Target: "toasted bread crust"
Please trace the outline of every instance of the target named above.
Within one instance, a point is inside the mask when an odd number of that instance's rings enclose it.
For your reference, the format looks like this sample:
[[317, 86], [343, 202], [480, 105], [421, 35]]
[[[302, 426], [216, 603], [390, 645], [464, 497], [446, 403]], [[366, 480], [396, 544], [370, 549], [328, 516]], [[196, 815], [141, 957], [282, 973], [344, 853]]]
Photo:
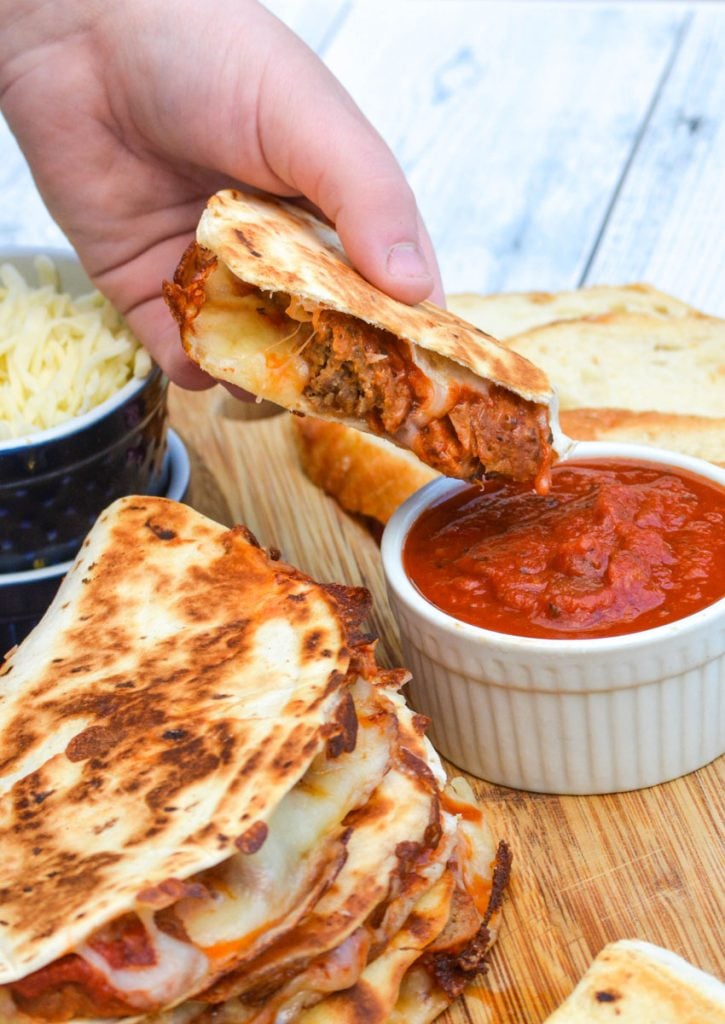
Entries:
[[577, 440], [602, 440], [621, 441], [660, 446], [684, 454], [707, 460], [725, 466], [725, 417], [716, 417], [672, 414], [653, 411], [636, 411], [625, 409], [599, 408], [578, 408], [561, 411], [560, 416], [563, 429], [571, 437]]
[[560, 409], [617, 407], [644, 412], [654, 411], [673, 414], [718, 417], [725, 417], [725, 321], [704, 315], [668, 317], [631, 313], [608, 313], [580, 319], [550, 323], [505, 339], [505, 344], [541, 367], [548, 373], [558, 392]]
[[308, 417], [294, 417], [293, 433], [302, 467], [312, 482], [336, 499], [346, 511], [370, 517], [384, 523], [408, 496], [438, 475], [434, 470], [420, 462], [413, 455], [390, 444], [341, 424]]
[[558, 321], [576, 320], [611, 313], [632, 313], [665, 318], [700, 315], [693, 307], [643, 282], [620, 286], [598, 285], [560, 292], [514, 292], [484, 295], [461, 293], [448, 295], [448, 308], [481, 329], [497, 338], [506, 338]]
[[[302, 468], [311, 481], [336, 500], [346, 511], [366, 516], [385, 524], [398, 506], [423, 485], [436, 477], [436, 473], [409, 454], [377, 439], [340, 424], [308, 418], [295, 418], [293, 431]], [[563, 431], [574, 440], [609, 440], [655, 445], [725, 466], [725, 419], [617, 409], [582, 409], [562, 410], [560, 417]]]

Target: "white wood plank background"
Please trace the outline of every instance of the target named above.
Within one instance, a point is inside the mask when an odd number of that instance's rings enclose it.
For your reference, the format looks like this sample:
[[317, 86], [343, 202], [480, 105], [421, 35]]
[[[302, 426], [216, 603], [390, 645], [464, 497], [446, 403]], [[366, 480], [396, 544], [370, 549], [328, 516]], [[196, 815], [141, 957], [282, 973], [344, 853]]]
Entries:
[[614, 204], [601, 241], [587, 274], [589, 282], [647, 278], [709, 312], [725, 316], [725, 4], [712, 4], [687, 13], [675, 54]]
[[676, 9], [657, 11], [583, 4], [498, 4], [426, 1], [392, 4], [380, 31], [380, 21], [370, 17], [368, 6], [356, 5], [325, 55], [329, 66], [342, 78], [399, 157], [415, 189], [439, 251], [445, 282], [449, 290], [500, 290], [570, 286], [578, 283], [623, 167], [665, 67], [682, 17]]
[[[317, 51], [389, 142], [410, 178], [437, 247], [447, 290], [565, 289], [583, 283], [647, 280], [714, 314], [725, 314], [725, 5], [718, 3], [487, 2], [483, 0], [269, 0], [268, 6]], [[65, 239], [44, 210], [24, 161], [4, 123], [0, 125], [0, 244], [64, 245]]]

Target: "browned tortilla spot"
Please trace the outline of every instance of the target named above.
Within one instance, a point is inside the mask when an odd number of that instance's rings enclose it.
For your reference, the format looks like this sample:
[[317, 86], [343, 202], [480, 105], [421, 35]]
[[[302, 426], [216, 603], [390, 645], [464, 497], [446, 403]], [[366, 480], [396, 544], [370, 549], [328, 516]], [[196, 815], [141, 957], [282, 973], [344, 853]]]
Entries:
[[260, 849], [267, 837], [268, 833], [268, 826], [263, 822], [259, 821], [250, 826], [244, 833], [235, 840], [235, 845], [242, 853], [249, 854], [255, 853]]

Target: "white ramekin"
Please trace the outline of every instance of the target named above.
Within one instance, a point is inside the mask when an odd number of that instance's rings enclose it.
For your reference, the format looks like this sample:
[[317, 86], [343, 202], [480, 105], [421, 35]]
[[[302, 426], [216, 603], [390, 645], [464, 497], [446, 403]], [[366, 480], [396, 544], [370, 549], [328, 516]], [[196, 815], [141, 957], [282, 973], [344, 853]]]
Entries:
[[[643, 788], [672, 779], [704, 766], [725, 751], [725, 598], [684, 619], [641, 632], [611, 638], [544, 640], [497, 633], [456, 620], [427, 601], [407, 577], [401, 560], [406, 533], [424, 510], [459, 489], [460, 483], [441, 477], [412, 495], [394, 514], [383, 533], [382, 555], [391, 605], [400, 629], [405, 663], [411, 671], [410, 696], [414, 707], [431, 718], [430, 736], [440, 752], [453, 763], [484, 780], [515, 788], [559, 794], [594, 794]], [[632, 459], [678, 467], [725, 486], [725, 471], [703, 461], [647, 446], [598, 442], [576, 443], [570, 457], [585, 459]]]

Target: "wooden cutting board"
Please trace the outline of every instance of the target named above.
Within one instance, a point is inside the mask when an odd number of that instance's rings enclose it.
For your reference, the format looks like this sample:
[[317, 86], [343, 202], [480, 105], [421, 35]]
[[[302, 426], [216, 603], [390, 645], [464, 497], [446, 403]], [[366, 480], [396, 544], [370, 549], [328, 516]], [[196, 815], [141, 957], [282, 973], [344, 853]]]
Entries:
[[[632, 793], [592, 797], [560, 797], [519, 792], [471, 779], [496, 835], [509, 841], [514, 854], [514, 868], [498, 942], [491, 955], [489, 969], [441, 1019], [442, 1024], [538, 1024], [562, 1001], [605, 943], [620, 938], [640, 938], [669, 948], [716, 976], [724, 973], [723, 926], [725, 919], [725, 851], [723, 845], [725, 757], [703, 769], [666, 785]], [[296, 460], [291, 417], [272, 406], [238, 402], [220, 387], [199, 394], [170, 390], [171, 424], [186, 442], [193, 463], [188, 502], [199, 510], [223, 523], [244, 522], [265, 546], [279, 547], [284, 558], [320, 580], [367, 586], [375, 603], [371, 626], [380, 637], [379, 659], [387, 664], [401, 664], [396, 628], [387, 603], [378, 545], [365, 526], [349, 517], [305, 478]]]

